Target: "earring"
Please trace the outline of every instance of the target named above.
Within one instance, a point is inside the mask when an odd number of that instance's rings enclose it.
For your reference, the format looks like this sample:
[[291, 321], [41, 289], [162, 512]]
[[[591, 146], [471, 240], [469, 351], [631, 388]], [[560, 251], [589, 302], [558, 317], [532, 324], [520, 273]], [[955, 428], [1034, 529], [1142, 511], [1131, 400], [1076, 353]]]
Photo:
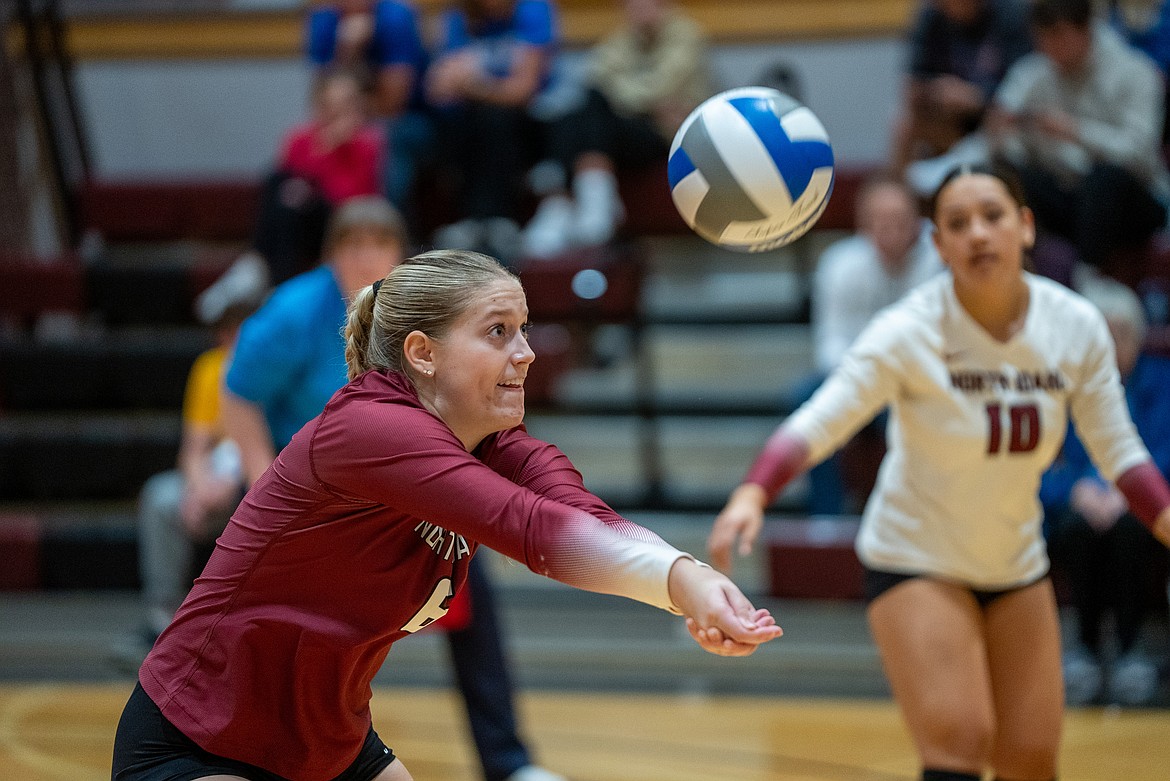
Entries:
[[424, 375], [430, 376], [434, 374], [433, 370], [429, 369], [428, 369], [424, 371]]

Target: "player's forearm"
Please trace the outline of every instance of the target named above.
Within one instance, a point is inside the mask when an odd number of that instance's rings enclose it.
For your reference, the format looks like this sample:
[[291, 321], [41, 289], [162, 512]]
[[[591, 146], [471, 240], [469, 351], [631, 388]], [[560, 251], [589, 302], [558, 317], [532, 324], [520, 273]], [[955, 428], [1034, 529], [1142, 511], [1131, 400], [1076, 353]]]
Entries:
[[801, 437], [782, 425], [769, 439], [753, 464], [744, 480], [744, 484], [754, 485], [762, 488], [765, 506], [795, 477], [804, 469], [809, 457], [808, 443]]
[[680, 558], [693, 557], [664, 543], [642, 542], [617, 533], [587, 513], [567, 509], [560, 522], [532, 524], [538, 536], [529, 540], [529, 567], [538, 573], [577, 588], [598, 593], [617, 595], [677, 613], [669, 588], [671, 569]]

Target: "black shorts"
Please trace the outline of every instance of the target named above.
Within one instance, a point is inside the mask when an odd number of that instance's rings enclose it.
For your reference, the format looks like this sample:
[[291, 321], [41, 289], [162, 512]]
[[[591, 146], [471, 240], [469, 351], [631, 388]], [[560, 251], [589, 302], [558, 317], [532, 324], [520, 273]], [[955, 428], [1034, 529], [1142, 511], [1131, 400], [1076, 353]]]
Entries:
[[[236, 775], [252, 781], [289, 781], [283, 777], [249, 764], [208, 753], [170, 723], [140, 685], [136, 684], [119, 722], [115, 739], [111, 777], [113, 781], [189, 781], [219, 774]], [[395, 760], [393, 752], [381, 740], [371, 726], [358, 758], [333, 781], [371, 781]]]
[[[871, 569], [865, 566], [863, 588], [866, 605], [870, 604], [885, 592], [906, 581], [930, 576], [926, 574], [916, 574], [898, 573]], [[1032, 585], [1049, 576], [1046, 573], [1037, 578], [1024, 584], [1003, 589], [991, 590], [967, 588], [980, 606], [985, 608], [1001, 597]]]

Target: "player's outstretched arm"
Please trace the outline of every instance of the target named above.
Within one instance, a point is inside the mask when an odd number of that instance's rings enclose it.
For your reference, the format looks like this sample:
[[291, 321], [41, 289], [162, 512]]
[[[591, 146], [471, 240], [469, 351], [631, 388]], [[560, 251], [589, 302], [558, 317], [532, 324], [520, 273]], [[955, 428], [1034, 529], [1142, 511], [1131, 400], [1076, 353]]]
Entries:
[[708, 540], [708, 548], [713, 565], [723, 572], [731, 573], [733, 562], [733, 551], [741, 556], [750, 554], [762, 528], [767, 497], [764, 489], [756, 483], [744, 483], [734, 490], [724, 508], [716, 518]]
[[689, 632], [697, 643], [708, 652], [725, 656], [745, 656], [753, 653], [758, 646], [782, 635], [782, 631], [768, 610], [755, 608], [734, 583], [722, 574], [689, 558], [680, 558], [673, 564], [669, 575], [668, 588], [672, 601], [685, 618]]

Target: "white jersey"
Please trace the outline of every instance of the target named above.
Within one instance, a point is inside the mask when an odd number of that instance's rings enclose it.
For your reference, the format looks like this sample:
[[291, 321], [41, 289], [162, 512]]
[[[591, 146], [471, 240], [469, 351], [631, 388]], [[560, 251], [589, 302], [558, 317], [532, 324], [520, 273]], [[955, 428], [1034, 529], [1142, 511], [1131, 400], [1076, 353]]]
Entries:
[[1008, 342], [995, 341], [958, 303], [950, 272], [931, 279], [879, 314], [847, 353], [840, 367], [785, 425], [808, 443], [813, 463], [824, 459], [888, 404], [891, 409], [887, 454], [865, 513], [856, 544], [859, 557], [870, 568], [908, 573], [928, 573], [980, 588], [999, 590], [1042, 577], [1048, 567], [1038, 496], [1039, 479], [1060, 450], [1070, 411], [1079, 435], [1102, 474], [1110, 480], [1150, 457], [1130, 420], [1116, 366], [1112, 342], [1103, 317], [1088, 301], [1050, 280], [1026, 274], [1030, 297], [1024, 327]]

